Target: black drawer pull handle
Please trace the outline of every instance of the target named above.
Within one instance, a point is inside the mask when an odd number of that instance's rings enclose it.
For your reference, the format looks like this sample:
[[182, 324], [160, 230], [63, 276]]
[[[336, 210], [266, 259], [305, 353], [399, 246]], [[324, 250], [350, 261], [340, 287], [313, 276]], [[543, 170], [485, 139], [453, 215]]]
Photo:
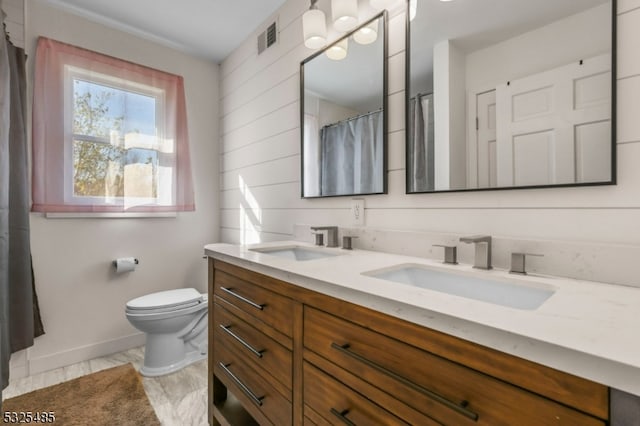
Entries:
[[230, 376], [236, 383], [245, 393], [245, 394], [251, 398], [256, 405], [262, 406], [262, 401], [265, 397], [263, 396], [259, 397], [255, 395], [255, 393], [250, 390], [245, 384], [240, 381], [238, 377], [233, 374], [228, 368], [231, 364], [226, 365], [219, 361], [219, 366], [224, 370], [226, 374]]
[[349, 410], [345, 410], [341, 412], [335, 409], [336, 408], [332, 408], [331, 407], [330, 412], [339, 419], [345, 424], [349, 426], [357, 426], [353, 422], [349, 420], [346, 416], [348, 414]]
[[350, 344], [340, 345], [334, 342], [331, 347], [345, 354], [390, 377], [415, 390], [432, 399], [465, 416], [474, 421], [478, 420], [479, 416], [478, 414], [466, 408], [468, 402], [464, 401], [459, 404], [457, 404], [434, 392], [414, 383], [407, 379], [380, 365], [350, 350], [349, 351]]
[[252, 301], [236, 293], [230, 288], [220, 287], [221, 290], [234, 297], [244, 302], [257, 309], [262, 310], [264, 309], [265, 305], [266, 304], [259, 304]]
[[232, 326], [226, 326], [220, 323], [219, 327], [250, 351], [259, 358], [262, 358], [262, 354], [266, 351], [264, 350], [257, 350], [244, 340], [236, 334], [230, 330]]

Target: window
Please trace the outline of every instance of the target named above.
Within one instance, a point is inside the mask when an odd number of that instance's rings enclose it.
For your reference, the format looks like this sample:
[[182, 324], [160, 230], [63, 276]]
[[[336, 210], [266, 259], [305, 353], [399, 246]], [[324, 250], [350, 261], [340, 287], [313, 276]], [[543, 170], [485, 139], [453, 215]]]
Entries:
[[33, 211], [50, 212], [164, 212], [194, 210], [183, 85], [180, 77], [40, 37], [36, 58], [36, 79], [34, 91], [33, 166]]
[[162, 93], [150, 87], [112, 82], [105, 76], [87, 75], [81, 70], [67, 69], [65, 109], [71, 111], [66, 120], [71, 132], [65, 138], [65, 169], [68, 173], [65, 181], [66, 199], [78, 204], [111, 204], [123, 202], [126, 206], [156, 204], [166, 189], [159, 177], [160, 166], [165, 164], [162, 148], [157, 142], [163, 116], [158, 114], [162, 103]]

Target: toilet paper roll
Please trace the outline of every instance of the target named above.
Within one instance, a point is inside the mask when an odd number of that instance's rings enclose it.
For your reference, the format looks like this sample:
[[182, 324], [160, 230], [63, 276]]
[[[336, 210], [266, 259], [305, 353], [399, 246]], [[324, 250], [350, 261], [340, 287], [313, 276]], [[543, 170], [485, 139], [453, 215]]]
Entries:
[[138, 262], [137, 258], [129, 257], [124, 258], [119, 258], [114, 261], [115, 268], [117, 273], [121, 273], [134, 271]]

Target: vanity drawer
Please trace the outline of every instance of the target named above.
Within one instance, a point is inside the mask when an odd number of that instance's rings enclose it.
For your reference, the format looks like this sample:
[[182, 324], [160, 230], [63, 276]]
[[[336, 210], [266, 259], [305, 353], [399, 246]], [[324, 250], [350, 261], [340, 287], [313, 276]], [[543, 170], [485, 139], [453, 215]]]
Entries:
[[286, 336], [291, 337], [293, 327], [292, 314], [294, 307], [294, 301], [277, 293], [273, 292], [253, 283], [227, 273], [221, 270], [216, 270], [215, 274], [214, 289], [215, 295], [223, 299], [234, 307], [259, 320], [267, 324]]
[[290, 390], [292, 386], [292, 353], [286, 348], [215, 303], [214, 308], [214, 336], [216, 344], [235, 349], [236, 353], [246, 362], [253, 364], [253, 368], [267, 372]]
[[315, 423], [322, 424], [351, 425], [409, 425], [395, 416], [331, 377], [309, 363], [304, 362], [304, 399], [305, 403], [304, 412], [306, 417], [314, 419]]
[[292, 425], [292, 406], [289, 400], [291, 395], [287, 398], [280, 393], [272, 383], [247, 363], [243, 362], [238, 356], [229, 351], [222, 345], [216, 344], [214, 351], [214, 374], [234, 395], [260, 424], [267, 424], [266, 420], [275, 425]]
[[350, 373], [342, 379], [346, 385], [354, 387], [360, 379], [380, 389], [411, 407], [446, 425], [517, 425], [521, 426], [562, 425], [605, 425], [603, 421], [479, 372], [384, 335], [315, 309], [304, 307], [304, 346], [317, 354]]

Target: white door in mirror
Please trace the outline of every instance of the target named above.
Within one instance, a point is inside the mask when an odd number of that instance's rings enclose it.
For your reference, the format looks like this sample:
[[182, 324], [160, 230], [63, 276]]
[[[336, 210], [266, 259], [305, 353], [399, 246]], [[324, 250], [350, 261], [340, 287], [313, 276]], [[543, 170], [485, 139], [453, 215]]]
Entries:
[[496, 92], [497, 147], [496, 156], [498, 186], [518, 186], [564, 184], [606, 181], [610, 179], [611, 125], [611, 54], [604, 54], [516, 80], [498, 86]]

